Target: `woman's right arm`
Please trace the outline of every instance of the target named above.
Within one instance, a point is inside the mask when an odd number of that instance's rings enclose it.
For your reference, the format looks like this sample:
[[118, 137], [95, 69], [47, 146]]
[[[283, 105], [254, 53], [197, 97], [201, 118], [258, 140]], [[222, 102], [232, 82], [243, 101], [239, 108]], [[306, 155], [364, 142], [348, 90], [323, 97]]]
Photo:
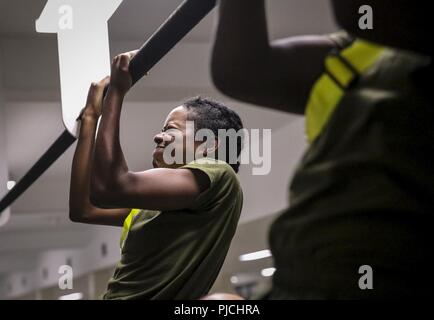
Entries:
[[[300, 114], [304, 114], [304, 109], [312, 86], [323, 72], [324, 59], [327, 54], [336, 44], [327, 36], [299, 36], [280, 40], [270, 43], [268, 36], [265, 5], [264, 0], [220, 0], [218, 25], [212, 55], [212, 76], [214, 83], [219, 90], [228, 95], [243, 101], [283, 111]], [[288, 12], [289, 17], [292, 12]]]
[[91, 170], [96, 130], [99, 117], [101, 113], [102, 96], [105, 85], [109, 82], [107, 78], [99, 82], [92, 85], [89, 91], [88, 100], [85, 108], [81, 116], [81, 123], [78, 141], [73, 160], [72, 167], [70, 187], [69, 212], [70, 219], [74, 222], [103, 225], [118, 226], [122, 226], [131, 209], [104, 209], [96, 207], [91, 204], [89, 196], [90, 188], [90, 174]]

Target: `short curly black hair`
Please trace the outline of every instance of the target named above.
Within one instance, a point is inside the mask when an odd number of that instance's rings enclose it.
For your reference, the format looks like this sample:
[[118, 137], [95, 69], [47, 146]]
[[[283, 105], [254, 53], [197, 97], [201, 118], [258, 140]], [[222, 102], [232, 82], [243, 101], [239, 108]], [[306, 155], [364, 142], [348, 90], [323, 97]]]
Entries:
[[[219, 129], [223, 129], [228, 130], [232, 129], [238, 132], [243, 129], [243, 124], [241, 119], [237, 113], [225, 105], [209, 98], [205, 98], [200, 96], [196, 96], [185, 101], [181, 104], [188, 110], [188, 120], [195, 120], [195, 130], [208, 129], [212, 131], [217, 138]], [[229, 139], [228, 136], [225, 143], [226, 149], [226, 157], [225, 161], [233, 168], [236, 173], [238, 173], [240, 164], [239, 157], [243, 147], [243, 136], [241, 135], [237, 137], [237, 151], [236, 149], [237, 159], [236, 163], [231, 163], [230, 158], [230, 146]]]

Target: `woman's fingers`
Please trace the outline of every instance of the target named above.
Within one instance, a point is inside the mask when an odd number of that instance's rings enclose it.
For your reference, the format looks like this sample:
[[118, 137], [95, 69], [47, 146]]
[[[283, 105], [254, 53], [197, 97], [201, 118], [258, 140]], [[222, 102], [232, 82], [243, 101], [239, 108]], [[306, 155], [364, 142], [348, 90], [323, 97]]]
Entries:
[[120, 69], [124, 71], [128, 71], [129, 64], [130, 60], [130, 58], [129, 54], [122, 54], [120, 58]]
[[128, 71], [129, 64], [131, 60], [136, 54], [138, 51], [139, 50], [134, 50], [136, 51], [133, 51], [125, 53], [118, 55], [113, 59], [112, 64], [114, 66], [118, 69], [120, 69], [124, 71]]
[[110, 76], [107, 76], [105, 77], [99, 82], [102, 87], [104, 87], [109, 84], [110, 80]]
[[130, 60], [133, 59], [135, 55], [136, 55], [139, 50], [136, 50], [132, 51], [128, 52], [128, 53]]

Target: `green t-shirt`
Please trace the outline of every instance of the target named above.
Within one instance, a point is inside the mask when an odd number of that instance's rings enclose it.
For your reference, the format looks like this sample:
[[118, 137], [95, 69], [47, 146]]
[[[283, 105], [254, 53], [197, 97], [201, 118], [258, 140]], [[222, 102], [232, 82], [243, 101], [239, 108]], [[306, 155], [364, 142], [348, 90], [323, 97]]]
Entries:
[[133, 210], [131, 215], [126, 220], [121, 241], [121, 259], [117, 266], [113, 277], [108, 284], [108, 289], [102, 298], [107, 299], [196, 299], [207, 294], [214, 282], [221, 268], [234, 235], [242, 208], [243, 198], [242, 190], [235, 172], [226, 162], [203, 158], [192, 162], [182, 167], [203, 172], [210, 178], [210, 187], [199, 195], [192, 208], [172, 211]]

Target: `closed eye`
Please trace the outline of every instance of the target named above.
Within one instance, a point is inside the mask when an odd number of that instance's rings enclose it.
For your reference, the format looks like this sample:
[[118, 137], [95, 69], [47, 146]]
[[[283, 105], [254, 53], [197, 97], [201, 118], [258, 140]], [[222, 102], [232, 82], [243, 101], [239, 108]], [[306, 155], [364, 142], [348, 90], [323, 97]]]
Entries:
[[163, 128], [162, 128], [161, 132], [164, 132], [168, 130], [177, 130], [179, 129], [173, 126], [168, 126]]

